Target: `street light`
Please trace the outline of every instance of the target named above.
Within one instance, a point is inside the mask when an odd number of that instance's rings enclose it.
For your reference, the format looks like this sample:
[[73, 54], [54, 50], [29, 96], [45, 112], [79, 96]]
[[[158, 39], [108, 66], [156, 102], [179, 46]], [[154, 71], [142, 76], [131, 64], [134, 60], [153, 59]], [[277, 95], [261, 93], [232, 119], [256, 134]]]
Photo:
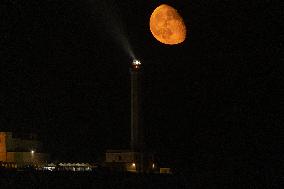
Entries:
[[33, 165], [34, 161], [34, 156], [35, 150], [32, 150], [30, 151], [31, 155], [31, 162]]

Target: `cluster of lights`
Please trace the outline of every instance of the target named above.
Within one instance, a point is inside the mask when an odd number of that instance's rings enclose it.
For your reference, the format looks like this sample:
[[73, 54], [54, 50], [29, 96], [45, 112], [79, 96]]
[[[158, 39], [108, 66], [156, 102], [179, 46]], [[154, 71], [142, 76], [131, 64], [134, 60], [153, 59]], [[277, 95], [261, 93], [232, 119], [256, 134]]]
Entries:
[[134, 66], [138, 66], [142, 64], [141, 63], [139, 60], [135, 59], [134, 61], [133, 59], [133, 64]]
[[137, 69], [138, 69], [141, 64], [141, 62], [139, 60], [135, 59], [134, 59], [132, 63], [132, 64], [136, 70]]

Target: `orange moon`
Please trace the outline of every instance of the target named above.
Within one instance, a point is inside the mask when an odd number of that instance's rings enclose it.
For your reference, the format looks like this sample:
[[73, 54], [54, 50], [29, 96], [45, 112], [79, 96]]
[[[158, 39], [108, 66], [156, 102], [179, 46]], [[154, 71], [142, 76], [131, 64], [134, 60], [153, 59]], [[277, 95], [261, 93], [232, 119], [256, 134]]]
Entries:
[[165, 4], [161, 4], [163, 5], [158, 6], [153, 12], [150, 18], [150, 30], [152, 34], [156, 39], [162, 43], [170, 45], [173, 45], [181, 43], [185, 40], [186, 36], [186, 27], [184, 23], [182, 18], [177, 11], [177, 10], [170, 6]]

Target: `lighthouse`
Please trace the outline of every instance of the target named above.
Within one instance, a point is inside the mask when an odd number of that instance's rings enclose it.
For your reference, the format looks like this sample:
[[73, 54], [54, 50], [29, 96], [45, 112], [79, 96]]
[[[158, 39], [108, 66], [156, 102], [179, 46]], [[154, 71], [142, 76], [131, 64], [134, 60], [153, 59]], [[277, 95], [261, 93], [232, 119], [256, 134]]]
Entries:
[[131, 85], [131, 140], [130, 144], [132, 152], [142, 152], [143, 146], [143, 133], [141, 121], [141, 62], [137, 60], [134, 60], [131, 65], [130, 69]]
[[131, 62], [130, 68], [131, 102], [131, 115], [130, 130], [131, 134], [130, 143], [130, 149], [124, 150], [107, 150], [106, 155], [105, 165], [112, 169], [125, 170], [131, 172], [141, 173], [150, 172], [154, 172], [157, 168], [154, 163], [153, 156], [151, 153], [146, 152], [144, 145], [144, 128], [142, 124], [142, 118], [141, 113], [142, 115], [141, 93], [142, 71], [142, 66], [140, 61], [136, 59]]

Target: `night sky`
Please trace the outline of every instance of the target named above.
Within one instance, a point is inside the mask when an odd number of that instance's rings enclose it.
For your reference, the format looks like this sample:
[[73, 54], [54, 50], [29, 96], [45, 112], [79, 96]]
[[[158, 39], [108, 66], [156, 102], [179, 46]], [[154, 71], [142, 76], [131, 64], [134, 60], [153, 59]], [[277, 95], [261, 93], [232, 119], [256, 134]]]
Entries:
[[[128, 148], [130, 135], [130, 82], [129, 65], [133, 61], [124, 48], [127, 40], [136, 57], [143, 62], [143, 122], [146, 132], [146, 143], [149, 150], [155, 152], [158, 160], [166, 165], [196, 172], [207, 172], [219, 170], [224, 173], [229, 172], [253, 172], [258, 171], [276, 174], [284, 160], [280, 153], [283, 148], [280, 141], [283, 137], [283, 73], [280, 69], [280, 64], [283, 59], [279, 59], [280, 52], [283, 48], [283, 43], [279, 41], [280, 8], [271, 1], [206, 1], [195, 0], [189, 1], [180, 0], [170, 1], [115, 0], [101, 1], [95, 0], [77, 1], [73, 0], [67, 1], [52, 0], [36, 1], [5, 0], [0, 2], [0, 54], [1, 58], [0, 107], [0, 127], [2, 131], [34, 132], [39, 133], [47, 151], [51, 154], [53, 159], [63, 161], [97, 161], [103, 158], [103, 153], [107, 149], [115, 149]], [[178, 10], [187, 27], [187, 38], [184, 43], [174, 46], [163, 45], [153, 38], [149, 29], [149, 19], [153, 10], [162, 3], [167, 3]]]

